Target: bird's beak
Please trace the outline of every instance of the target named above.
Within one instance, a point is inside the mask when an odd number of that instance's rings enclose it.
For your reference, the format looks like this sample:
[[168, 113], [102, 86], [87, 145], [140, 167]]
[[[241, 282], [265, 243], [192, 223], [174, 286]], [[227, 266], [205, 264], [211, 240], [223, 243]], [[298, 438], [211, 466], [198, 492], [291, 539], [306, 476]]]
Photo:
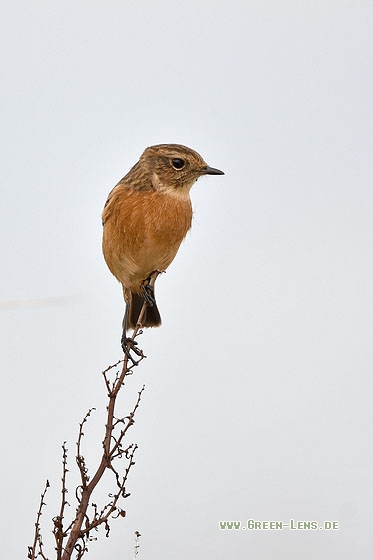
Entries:
[[224, 172], [218, 169], [207, 166], [202, 170], [201, 171], [202, 174], [217, 175], [224, 175]]

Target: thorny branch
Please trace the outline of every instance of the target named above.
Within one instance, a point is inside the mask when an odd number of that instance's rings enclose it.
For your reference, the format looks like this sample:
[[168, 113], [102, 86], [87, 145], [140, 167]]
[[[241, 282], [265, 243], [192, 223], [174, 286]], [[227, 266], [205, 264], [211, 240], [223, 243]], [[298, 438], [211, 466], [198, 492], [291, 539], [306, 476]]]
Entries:
[[[130, 354], [134, 347], [134, 340], [142, 333], [141, 325], [146, 309], [146, 303], [144, 303], [135, 329], [132, 336], [127, 345], [128, 352], [124, 354], [124, 359], [109, 367], [103, 372], [108, 398], [107, 414], [104, 438], [102, 443], [103, 449], [101, 461], [91, 479], [88, 475], [88, 470], [82, 450], [83, 427], [94, 409], [90, 409], [79, 425], [79, 432], [76, 444], [77, 448], [76, 461], [80, 475], [81, 483], [76, 489], [75, 495], [78, 503], [75, 516], [67, 527], [65, 523], [65, 507], [70, 504], [66, 501], [67, 488], [66, 481], [68, 472], [67, 465], [67, 451], [66, 442], [63, 444], [61, 502], [59, 514], [53, 518], [56, 556], [57, 560], [70, 560], [75, 551], [75, 560], [80, 560], [87, 551], [88, 542], [95, 540], [91, 533], [102, 525], [108, 538], [110, 530], [109, 520], [118, 517], [125, 517], [126, 513], [118, 504], [119, 498], [127, 498], [130, 494], [126, 492], [125, 487], [130, 470], [135, 463], [134, 456], [138, 445], [132, 444], [125, 448], [122, 443], [128, 430], [134, 423], [134, 418], [140, 403], [144, 387], [140, 390], [135, 405], [127, 417], [115, 417], [116, 400], [119, 392], [124, 383], [125, 377], [133, 373], [133, 369], [146, 357], [137, 346], [135, 352], [138, 359], [134, 360]], [[116, 485], [116, 492], [109, 494], [110, 501], [101, 509], [94, 503], [90, 503], [92, 493], [102, 478], [106, 470], [110, 470], [114, 474]], [[46, 492], [49, 485], [48, 480], [45, 489], [42, 494], [36, 520], [33, 546], [28, 548], [28, 559], [35, 560], [40, 557], [44, 560], [49, 560], [44, 553], [42, 538], [40, 530], [40, 520]], [[114, 464], [114, 460], [123, 458], [127, 458], [127, 465], [124, 474], [120, 475]], [[155, 272], [151, 277], [150, 284], [152, 288], [159, 273]], [[112, 372], [122, 362], [122, 369]]]

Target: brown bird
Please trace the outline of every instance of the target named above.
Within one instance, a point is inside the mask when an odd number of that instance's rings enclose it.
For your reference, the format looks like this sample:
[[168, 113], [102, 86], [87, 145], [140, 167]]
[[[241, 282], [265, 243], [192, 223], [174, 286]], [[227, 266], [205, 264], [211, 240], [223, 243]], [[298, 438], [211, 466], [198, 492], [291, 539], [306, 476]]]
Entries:
[[192, 216], [192, 207], [189, 193], [192, 186], [201, 175], [224, 175], [222, 171], [208, 166], [199, 154], [190, 148], [176, 144], [162, 144], [149, 147], [144, 151], [139, 160], [110, 193], [106, 202], [103, 213], [103, 251], [106, 262], [111, 272], [122, 284], [126, 310], [123, 323], [122, 347], [125, 351], [127, 329], [136, 327], [142, 306], [146, 302], [146, 311], [142, 321], [142, 327], [154, 327], [161, 325], [161, 319], [154, 296], [154, 289], [148, 284], [153, 273], [166, 270], [175, 257], [181, 243], [191, 226]]

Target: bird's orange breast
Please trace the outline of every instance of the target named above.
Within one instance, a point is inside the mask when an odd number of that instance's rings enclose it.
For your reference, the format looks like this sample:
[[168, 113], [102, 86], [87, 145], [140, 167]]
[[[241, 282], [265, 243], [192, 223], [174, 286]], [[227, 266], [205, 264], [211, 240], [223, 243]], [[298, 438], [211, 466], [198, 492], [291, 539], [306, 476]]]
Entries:
[[165, 270], [173, 260], [181, 243], [191, 226], [192, 214], [192, 209], [189, 197], [182, 197], [175, 194], [163, 193], [153, 190], [136, 190], [124, 185], [118, 184], [110, 195], [103, 213], [104, 230], [103, 235], [103, 250], [105, 259], [110, 270], [123, 285], [138, 292], [143, 281], [155, 270]]

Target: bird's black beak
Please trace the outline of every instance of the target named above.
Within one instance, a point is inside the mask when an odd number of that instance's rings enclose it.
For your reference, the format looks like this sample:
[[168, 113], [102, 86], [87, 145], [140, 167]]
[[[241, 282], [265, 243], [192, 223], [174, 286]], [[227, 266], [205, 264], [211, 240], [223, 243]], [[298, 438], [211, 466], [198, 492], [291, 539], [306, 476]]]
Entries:
[[207, 166], [202, 170], [202, 174], [217, 175], [224, 175], [224, 172], [218, 169]]

